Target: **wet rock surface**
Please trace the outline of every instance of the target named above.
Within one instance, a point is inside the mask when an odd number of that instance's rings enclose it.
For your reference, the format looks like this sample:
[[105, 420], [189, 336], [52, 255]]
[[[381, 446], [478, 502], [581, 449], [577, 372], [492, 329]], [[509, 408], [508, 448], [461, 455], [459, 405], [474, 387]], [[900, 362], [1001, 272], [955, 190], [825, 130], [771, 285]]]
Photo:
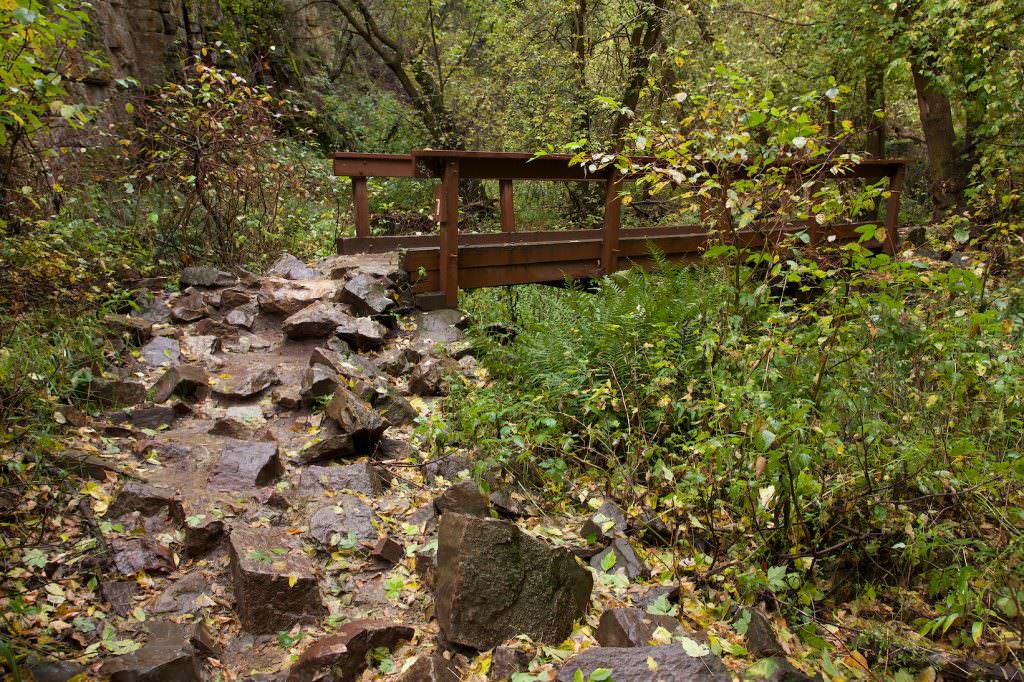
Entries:
[[251, 633], [271, 633], [292, 628], [296, 624], [315, 624], [326, 614], [314, 565], [302, 551], [294, 537], [281, 528], [235, 528], [229, 538], [231, 570], [238, 616], [243, 628]]
[[[99, 433], [92, 448], [72, 448], [57, 456], [94, 480], [93, 506], [108, 554], [94, 600], [117, 637], [144, 645], [123, 657], [101, 649], [102, 671], [121, 679], [343, 679], [436, 680], [481, 679], [482, 656], [491, 656], [489, 679], [506, 679], [529, 668], [540, 644], [560, 645], [568, 634], [581, 655], [562, 664], [538, 655], [530, 672], [553, 677], [557, 669], [599, 654], [617, 666], [612, 679], [651, 679], [646, 660], [615, 652], [647, 650], [653, 625], [674, 632], [689, 620], [646, 613], [648, 606], [685, 608], [679, 586], [649, 590], [587, 567], [564, 546], [589, 559], [611, 544], [616, 560], [610, 571], [644, 575], [643, 561], [652, 554], [643, 529], [645, 510], [630, 506], [632, 525], [603, 505], [561, 516], [540, 505], [529, 485], [488, 473], [488, 455], [470, 450], [453, 450], [416, 431], [416, 419], [432, 419], [450, 376], [478, 381], [463, 313], [450, 310], [406, 313], [396, 256], [338, 256], [310, 266], [285, 254], [262, 276], [238, 276], [213, 269], [188, 273], [181, 294], [157, 290], [139, 297], [142, 314], [109, 321], [112, 333], [136, 350], [91, 382], [100, 414], [63, 414], [69, 429]], [[167, 631], [161, 619], [210, 624], [211, 632]], [[776, 655], [782, 673], [766, 679], [801, 679]], [[657, 675], [668, 679], [673, 664], [669, 656]], [[660, 646], [657, 661], [679, 647]], [[83, 636], [86, 643], [99, 642], [98, 632]]]
[[[681, 646], [667, 646], [631, 647], [626, 648], [612, 647], [599, 647], [589, 649], [568, 660], [558, 673], [557, 682], [572, 682], [578, 670], [585, 681], [596, 669], [611, 669], [615, 682], [649, 682], [654, 679], [664, 682], [728, 682], [731, 678], [722, 662], [716, 657], [709, 654], [702, 657], [693, 657], [687, 654]], [[654, 661], [655, 671], [649, 664], [649, 659]]]
[[434, 590], [436, 615], [445, 638], [450, 642], [480, 650], [487, 649], [523, 633], [540, 642], [558, 643], [568, 635], [574, 621], [582, 616], [589, 602], [593, 582], [591, 576], [567, 550], [550, 547], [541, 541], [526, 535], [512, 523], [449, 512], [442, 515], [439, 526], [436, 582]]

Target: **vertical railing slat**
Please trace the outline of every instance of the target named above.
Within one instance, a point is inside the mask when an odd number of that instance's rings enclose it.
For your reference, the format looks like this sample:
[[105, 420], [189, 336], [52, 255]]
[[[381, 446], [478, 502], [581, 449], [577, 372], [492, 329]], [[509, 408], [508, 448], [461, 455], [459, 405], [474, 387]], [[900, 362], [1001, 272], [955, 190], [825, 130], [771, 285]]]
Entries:
[[499, 181], [500, 191], [500, 199], [501, 227], [503, 232], [516, 232], [516, 224], [514, 206], [514, 200], [512, 180], [503, 179]]
[[370, 237], [370, 223], [367, 181], [367, 177], [352, 177], [353, 213], [353, 219], [355, 223], [357, 237]]
[[444, 192], [443, 196], [444, 206], [440, 237], [439, 269], [441, 289], [448, 307], [455, 308], [458, 304], [458, 232], [459, 210], [459, 162], [455, 159], [446, 159], [443, 176]]

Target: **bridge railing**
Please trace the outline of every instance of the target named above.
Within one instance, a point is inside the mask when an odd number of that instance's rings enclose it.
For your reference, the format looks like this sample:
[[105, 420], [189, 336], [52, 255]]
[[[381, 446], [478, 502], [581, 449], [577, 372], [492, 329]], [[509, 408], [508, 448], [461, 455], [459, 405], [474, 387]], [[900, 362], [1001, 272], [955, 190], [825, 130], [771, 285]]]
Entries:
[[[340, 153], [332, 155], [334, 175], [351, 178], [356, 237], [339, 238], [339, 253], [406, 251], [406, 270], [420, 274], [417, 288], [421, 293], [434, 292], [438, 304], [455, 307], [459, 288], [468, 288], [595, 277], [635, 265], [648, 265], [651, 245], [674, 260], [695, 261], [713, 238], [703, 225], [622, 228], [622, 185], [628, 178], [611, 166], [593, 169], [570, 164], [571, 156], [552, 154], [538, 157], [528, 153], [440, 150], [416, 150], [407, 155]], [[580, 230], [517, 232], [512, 183], [525, 180], [603, 182], [604, 204], [601, 228]], [[371, 177], [436, 179], [434, 219], [439, 226], [439, 234], [391, 236], [371, 236], [367, 178]], [[459, 232], [459, 180], [498, 180], [501, 232], [476, 234]], [[900, 159], [863, 160], [835, 179], [889, 180], [884, 223], [887, 238], [875, 246], [892, 253], [896, 246], [900, 196], [907, 161]], [[787, 226], [787, 232], [809, 231], [812, 247], [825, 239], [848, 241], [859, 238], [856, 227], [879, 222], [872, 220], [821, 226], [814, 221]], [[764, 245], [769, 239], [754, 226], [744, 230], [729, 230], [729, 239], [739, 245], [755, 248]], [[654, 159], [637, 159], [642, 164]]]

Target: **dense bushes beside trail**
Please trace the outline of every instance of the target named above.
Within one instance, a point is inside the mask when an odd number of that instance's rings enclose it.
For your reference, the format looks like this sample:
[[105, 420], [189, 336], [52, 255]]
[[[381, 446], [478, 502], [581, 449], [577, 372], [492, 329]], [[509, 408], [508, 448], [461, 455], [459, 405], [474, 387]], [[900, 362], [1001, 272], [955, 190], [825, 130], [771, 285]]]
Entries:
[[[853, 274], [776, 261], [774, 275], [813, 279], [822, 293], [804, 304], [781, 295], [764, 276], [734, 291], [732, 268], [742, 265], [621, 274], [601, 282], [596, 293], [538, 287], [468, 294], [463, 304], [482, 325], [500, 322], [515, 332], [507, 346], [479, 331], [476, 339], [491, 379], [485, 387], [461, 386], [446, 402], [447, 421], [430, 425], [435, 444], [473, 447], [488, 461], [569, 501], [585, 492], [609, 494], [634, 512], [653, 511], [666, 525], [683, 559], [676, 570], [701, 584], [721, 585], [741, 599], [778, 601], [807, 643], [821, 642], [819, 624], [849, 599], [882, 607], [923, 635], [963, 644], [1006, 641], [1021, 635], [1024, 592], [1021, 545], [1024, 418], [1024, 321], [1019, 288], [986, 292], [976, 273], [957, 269], [939, 271], [854, 253], [847, 258]], [[875, 644], [898, 650], [907, 643]]]

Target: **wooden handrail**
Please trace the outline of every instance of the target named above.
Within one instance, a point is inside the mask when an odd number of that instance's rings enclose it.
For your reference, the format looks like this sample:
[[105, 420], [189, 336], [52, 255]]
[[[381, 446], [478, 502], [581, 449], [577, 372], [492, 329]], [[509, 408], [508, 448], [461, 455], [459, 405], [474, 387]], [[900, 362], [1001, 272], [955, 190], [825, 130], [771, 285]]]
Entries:
[[[415, 150], [409, 155], [340, 152], [332, 155], [334, 175], [351, 177], [353, 194], [353, 216], [357, 236], [353, 242], [370, 247], [375, 239], [390, 245], [406, 243], [434, 243], [430, 238], [371, 238], [367, 177], [382, 177], [438, 179], [440, 183], [435, 192], [435, 220], [439, 224], [438, 285], [447, 306], [456, 307], [459, 287], [459, 180], [499, 180], [502, 238], [507, 244], [528, 243], [519, 238], [534, 233], [517, 233], [513, 193], [513, 180], [532, 180], [602, 182], [605, 186], [604, 207], [600, 238], [601, 248], [594, 274], [611, 274], [620, 268], [622, 185], [662, 164], [655, 156], [630, 158], [637, 171], [624, 173], [613, 166], [569, 165], [576, 157], [564, 154], [537, 155], [528, 153], [449, 150]], [[899, 208], [906, 165], [911, 161], [904, 159], [865, 159], [836, 175], [835, 179], [863, 178], [869, 180], [889, 178], [885, 223], [886, 239], [880, 246], [888, 253], [895, 253]], [[704, 168], [709, 174], [725, 170], [740, 178], [749, 168], [740, 164], [724, 166], [708, 163]], [[701, 202], [702, 218], [710, 211], [712, 202], [724, 203], [724, 195]], [[722, 210], [720, 229], [727, 235], [733, 232], [728, 215]], [[810, 223], [812, 246], [820, 244], [819, 226]], [[651, 239], [663, 234], [674, 240], [670, 229], [646, 228], [652, 231]], [[633, 241], [642, 232], [627, 230]], [[591, 272], [589, 267], [579, 266], [577, 272]], [[490, 281], [495, 278], [484, 278], [474, 275], [476, 281]], [[853, 234], [848, 227], [843, 235]], [[704, 243], [697, 240], [685, 244]]]

